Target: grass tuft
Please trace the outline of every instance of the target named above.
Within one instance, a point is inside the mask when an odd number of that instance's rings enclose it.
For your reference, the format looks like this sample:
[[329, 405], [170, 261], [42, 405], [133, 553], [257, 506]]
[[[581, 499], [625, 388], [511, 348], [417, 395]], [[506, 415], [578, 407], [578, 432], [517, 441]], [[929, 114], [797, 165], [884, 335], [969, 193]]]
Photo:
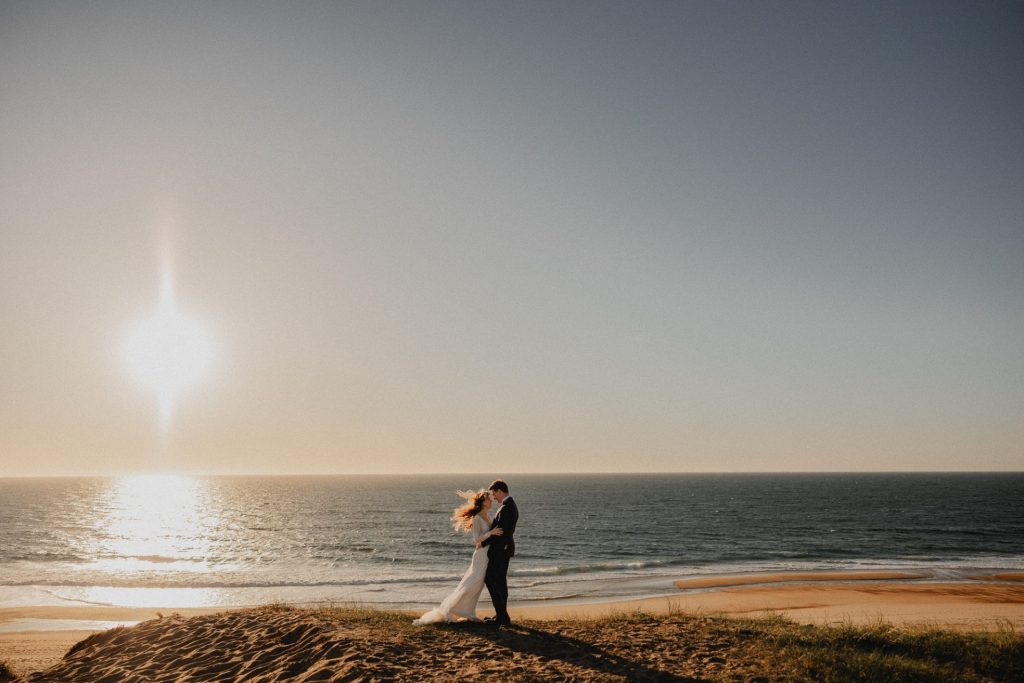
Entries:
[[840, 625], [819, 627], [772, 627], [769, 641], [781, 652], [795, 655], [809, 678], [824, 681], [862, 680], [867, 681], [905, 680], [910, 681], [979, 680], [1024, 680], [1024, 640], [1011, 629], [992, 632], [975, 632], [967, 633], [935, 628], [898, 628], [888, 623], [880, 622], [869, 626]]
[[76, 643], [69, 649], [65, 656], [68, 657], [86, 648], [96, 645], [100, 645], [124, 633], [128, 627], [122, 626], [118, 626], [107, 630], [95, 633]]
[[19, 680], [18, 678], [9, 667], [5, 661], [0, 661], [0, 683], [13, 683]]

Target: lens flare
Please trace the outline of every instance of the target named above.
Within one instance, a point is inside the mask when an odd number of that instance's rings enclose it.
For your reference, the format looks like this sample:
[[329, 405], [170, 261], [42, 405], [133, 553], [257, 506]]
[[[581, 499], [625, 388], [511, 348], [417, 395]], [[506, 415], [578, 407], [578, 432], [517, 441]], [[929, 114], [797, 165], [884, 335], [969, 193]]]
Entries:
[[183, 315], [176, 309], [169, 265], [165, 262], [161, 276], [161, 292], [159, 308], [155, 315], [137, 322], [127, 335], [124, 346], [124, 353], [129, 371], [140, 383], [156, 392], [159, 402], [162, 429], [168, 428], [175, 400], [180, 392], [198, 382], [208, 370], [212, 356], [211, 341], [203, 327], [195, 321]]

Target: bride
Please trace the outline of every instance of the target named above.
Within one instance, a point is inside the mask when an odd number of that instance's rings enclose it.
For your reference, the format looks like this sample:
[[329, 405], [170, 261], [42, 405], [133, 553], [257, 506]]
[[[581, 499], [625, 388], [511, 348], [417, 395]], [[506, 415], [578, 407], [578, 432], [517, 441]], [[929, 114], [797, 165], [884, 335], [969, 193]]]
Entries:
[[455, 509], [451, 518], [454, 527], [457, 531], [472, 532], [476, 547], [469, 566], [456, 589], [443, 600], [440, 606], [431, 610], [412, 623], [419, 626], [436, 623], [446, 623], [454, 621], [459, 617], [476, 622], [481, 621], [476, 616], [476, 606], [484, 585], [484, 580], [488, 562], [487, 548], [481, 546], [482, 542], [492, 536], [500, 536], [503, 532], [501, 528], [491, 530], [491, 520], [488, 512], [492, 504], [489, 490], [458, 492], [460, 496], [467, 499], [466, 503]]

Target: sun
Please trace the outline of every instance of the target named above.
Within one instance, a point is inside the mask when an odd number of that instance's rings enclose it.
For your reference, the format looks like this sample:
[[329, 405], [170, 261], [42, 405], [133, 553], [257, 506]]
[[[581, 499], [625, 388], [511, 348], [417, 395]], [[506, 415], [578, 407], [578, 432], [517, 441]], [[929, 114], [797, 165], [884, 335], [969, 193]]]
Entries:
[[165, 295], [156, 314], [135, 324], [127, 336], [124, 347], [124, 352], [129, 370], [138, 381], [156, 392], [159, 399], [162, 424], [166, 426], [170, 418], [176, 396], [183, 390], [197, 383], [206, 373], [212, 357], [210, 340], [205, 330], [195, 321], [179, 313], [175, 308], [172, 296]]

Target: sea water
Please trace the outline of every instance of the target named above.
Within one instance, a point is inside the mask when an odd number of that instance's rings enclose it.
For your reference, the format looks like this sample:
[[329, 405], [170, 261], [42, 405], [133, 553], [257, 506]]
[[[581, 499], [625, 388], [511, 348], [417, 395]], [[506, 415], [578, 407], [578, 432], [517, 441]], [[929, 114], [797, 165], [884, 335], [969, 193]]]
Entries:
[[[133, 476], [117, 478], [0, 479], [0, 606], [45, 605], [230, 606], [274, 601], [419, 607], [435, 603], [453, 588], [469, 562], [473, 542], [450, 526], [450, 513], [460, 502], [455, 490], [486, 487], [488, 475], [408, 476], [211, 477], [195, 476]], [[674, 579], [734, 572], [831, 569], [918, 569], [938, 578], [961, 578], [975, 571], [1024, 570], [1024, 473], [998, 474], [753, 474], [507, 475], [520, 512], [515, 555], [510, 568], [510, 591], [513, 604], [560, 600], [600, 600], [670, 593]]]

